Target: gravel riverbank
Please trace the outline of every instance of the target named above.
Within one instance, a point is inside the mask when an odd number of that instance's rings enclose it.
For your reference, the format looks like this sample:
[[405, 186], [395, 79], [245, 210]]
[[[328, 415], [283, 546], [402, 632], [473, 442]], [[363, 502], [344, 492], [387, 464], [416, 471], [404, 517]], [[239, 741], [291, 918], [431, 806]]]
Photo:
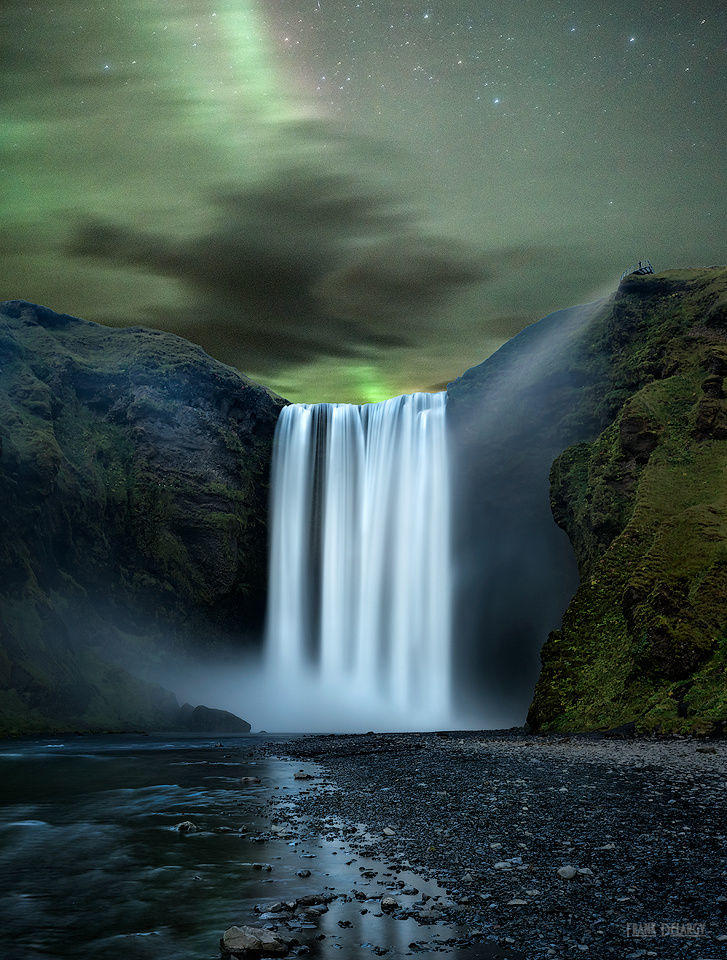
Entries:
[[714, 960], [727, 957], [727, 745], [724, 741], [595, 739], [584, 737], [536, 737], [510, 733], [490, 732], [462, 734], [319, 736], [261, 748], [298, 760], [315, 761], [321, 774], [293, 798], [281, 795], [272, 800], [272, 816], [281, 822], [301, 823], [327, 837], [344, 839], [355, 852], [385, 861], [394, 876], [411, 869], [443, 886], [447, 896], [433, 908], [426, 902], [387, 906], [393, 915], [416, 918], [423, 924], [448, 922], [464, 932], [458, 944], [484, 956], [496, 945], [530, 960], [579, 956], [633, 960], [644, 957]]

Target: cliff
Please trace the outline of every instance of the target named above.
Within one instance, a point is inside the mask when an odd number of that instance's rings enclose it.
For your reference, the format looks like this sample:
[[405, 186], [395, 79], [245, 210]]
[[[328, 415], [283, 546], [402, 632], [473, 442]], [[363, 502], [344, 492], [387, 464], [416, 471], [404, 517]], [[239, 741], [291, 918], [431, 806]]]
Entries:
[[284, 401], [182, 339], [158, 331], [108, 328], [19, 301], [0, 303], [0, 732], [79, 729], [162, 727], [178, 722], [178, 705], [171, 695], [134, 677], [128, 670], [157, 665], [165, 658], [243, 642], [260, 630], [265, 601], [267, 483], [275, 421]]
[[520, 724], [530, 702], [528, 722], [534, 730], [595, 730], [633, 722], [636, 730], [703, 732], [721, 729], [727, 718], [727, 405], [723, 379], [727, 372], [727, 269], [707, 268], [625, 278], [611, 298], [555, 313], [525, 329], [492, 356], [448, 386], [453, 469], [458, 653], [461, 687], [494, 725]]
[[607, 364], [600, 397], [588, 402], [602, 426], [595, 436], [569, 447], [557, 457], [550, 473], [552, 514], [571, 539], [578, 562], [580, 585], [563, 618], [561, 629], [551, 632], [542, 650], [542, 670], [527, 720], [537, 730], [601, 729], [632, 723], [638, 731], [710, 733], [722, 731], [727, 720], [727, 401], [723, 384], [727, 369], [727, 269], [712, 268], [627, 277], [591, 323], [580, 352], [586, 363]]
[[[529, 327], [448, 387], [448, 415], [453, 471], [456, 638], [462, 706], [487, 707], [490, 725], [520, 723], [527, 709], [531, 728], [546, 731], [610, 729], [627, 723], [642, 731], [720, 732], [727, 716], [727, 269], [710, 268], [626, 277], [611, 298], [556, 313]], [[0, 309], [0, 734], [43, 730], [243, 727], [229, 715], [179, 706], [172, 695], [140, 678], [160, 675], [162, 664], [189, 661], [258, 640], [265, 603], [267, 486], [275, 424], [283, 401], [186, 341], [155, 331], [110, 329], [14, 300]]]
[[588, 358], [582, 349], [602, 302], [561, 310], [524, 329], [487, 360], [467, 372], [448, 387], [448, 420], [452, 467], [455, 574], [455, 635], [457, 644], [458, 686], [466, 710], [491, 726], [509, 726], [523, 723], [540, 669], [539, 653], [545, 636], [560, 623], [564, 610], [579, 584], [577, 566], [566, 534], [555, 525], [549, 504], [549, 472], [554, 459], [570, 444], [593, 436], [600, 429], [595, 400], [607, 369], [603, 357]]

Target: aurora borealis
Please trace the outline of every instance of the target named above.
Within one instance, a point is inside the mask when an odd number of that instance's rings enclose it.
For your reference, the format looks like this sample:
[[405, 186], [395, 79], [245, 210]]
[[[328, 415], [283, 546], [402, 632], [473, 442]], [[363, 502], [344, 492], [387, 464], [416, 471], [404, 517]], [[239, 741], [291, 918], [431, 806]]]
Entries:
[[449, 381], [525, 325], [557, 307], [590, 300], [612, 289], [623, 267], [645, 255], [660, 269], [724, 261], [725, 13], [721, 4], [653, 4], [451, 0], [445, 3], [301, 0], [109, 0], [102, 5], [72, 0], [37, 5], [6, 0], [0, 11], [1, 94], [0, 199], [1, 299], [23, 298], [93, 320], [126, 326], [149, 325], [179, 333], [293, 400], [372, 400]]

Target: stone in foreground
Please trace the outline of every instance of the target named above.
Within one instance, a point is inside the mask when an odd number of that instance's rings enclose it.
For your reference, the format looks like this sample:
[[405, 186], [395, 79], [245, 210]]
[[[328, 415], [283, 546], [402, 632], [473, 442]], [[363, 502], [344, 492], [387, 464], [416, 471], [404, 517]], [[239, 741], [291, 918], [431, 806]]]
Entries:
[[220, 941], [221, 952], [223, 957], [238, 960], [268, 956], [283, 956], [289, 951], [290, 941], [286, 940], [266, 929], [247, 926], [234, 926], [226, 930]]
[[179, 833], [186, 834], [197, 832], [198, 828], [196, 824], [191, 821], [183, 821], [176, 824], [175, 828]]

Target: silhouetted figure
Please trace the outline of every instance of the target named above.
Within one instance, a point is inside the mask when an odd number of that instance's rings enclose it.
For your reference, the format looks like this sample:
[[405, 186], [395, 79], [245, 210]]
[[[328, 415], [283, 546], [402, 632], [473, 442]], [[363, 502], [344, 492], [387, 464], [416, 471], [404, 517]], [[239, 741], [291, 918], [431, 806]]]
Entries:
[[630, 275], [649, 275], [655, 272], [650, 260], [639, 260], [637, 265], [633, 265], [623, 272], [620, 278], [620, 282], [626, 277]]

